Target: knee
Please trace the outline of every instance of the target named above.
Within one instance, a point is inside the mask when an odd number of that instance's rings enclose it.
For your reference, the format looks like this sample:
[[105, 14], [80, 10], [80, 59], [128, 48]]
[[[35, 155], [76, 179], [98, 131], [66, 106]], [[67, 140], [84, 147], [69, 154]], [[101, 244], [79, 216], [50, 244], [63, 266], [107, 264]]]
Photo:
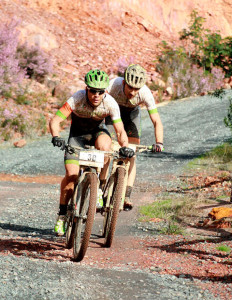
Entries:
[[99, 150], [104, 151], [109, 151], [111, 148], [111, 139], [105, 139], [105, 141], [100, 143], [96, 143], [95, 147]]
[[110, 144], [106, 144], [101, 146], [100, 148], [99, 146], [99, 150], [104, 151], [109, 151], [111, 148], [111, 142]]

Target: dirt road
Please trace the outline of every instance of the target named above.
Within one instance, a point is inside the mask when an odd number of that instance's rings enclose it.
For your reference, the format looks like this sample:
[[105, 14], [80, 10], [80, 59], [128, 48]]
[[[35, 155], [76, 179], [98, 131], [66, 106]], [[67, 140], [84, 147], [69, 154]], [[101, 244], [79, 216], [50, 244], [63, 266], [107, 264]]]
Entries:
[[[226, 114], [230, 93], [223, 99], [204, 97], [174, 102], [159, 108], [165, 131], [165, 152], [152, 158], [138, 158], [138, 172], [135, 191], [132, 195], [137, 206], [130, 212], [121, 212], [114, 242], [111, 249], [102, 248], [102, 240], [98, 237], [102, 220], [100, 215], [96, 216], [95, 228], [86, 257], [80, 264], [71, 261], [72, 251], [64, 249], [63, 239], [54, 236], [53, 231], [59, 196], [59, 180], [64, 173], [62, 152], [51, 146], [50, 137], [42, 138], [20, 149], [12, 148], [4, 145], [0, 147], [1, 173], [14, 174], [10, 176], [0, 175], [0, 239], [0, 294], [2, 299], [134, 299], [215, 299], [226, 299], [232, 292], [230, 266], [225, 264], [224, 276], [215, 276], [218, 280], [211, 281], [208, 273], [200, 273], [205, 263], [211, 271], [217, 264], [217, 260], [212, 260], [215, 254], [211, 245], [216, 241], [207, 241], [207, 247], [204, 240], [180, 236], [174, 237], [153, 235], [138, 225], [136, 212], [139, 204], [154, 201], [160, 190], [171, 184], [171, 179], [177, 177], [182, 171], [183, 166], [191, 159], [230, 138], [230, 131], [223, 125], [223, 119]], [[154, 134], [147, 112], [143, 111], [143, 144], [150, 144]], [[205, 247], [204, 257], [198, 258], [198, 246]]]

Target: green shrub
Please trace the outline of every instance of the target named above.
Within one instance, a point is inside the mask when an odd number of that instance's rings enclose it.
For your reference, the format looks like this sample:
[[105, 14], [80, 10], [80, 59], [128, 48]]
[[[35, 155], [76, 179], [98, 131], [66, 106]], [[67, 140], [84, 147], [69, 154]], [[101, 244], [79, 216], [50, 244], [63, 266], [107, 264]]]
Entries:
[[211, 72], [213, 67], [220, 67], [225, 74], [225, 77], [229, 77], [232, 76], [232, 37], [227, 37], [223, 39], [219, 32], [212, 32], [208, 29], [204, 28], [204, 24], [206, 19], [198, 15], [198, 11], [193, 10], [190, 16], [191, 18], [189, 26], [189, 29], [183, 29], [180, 33], [180, 40], [187, 42], [189, 52], [192, 62], [197, 64], [205, 70]]
[[229, 253], [231, 252], [231, 248], [229, 246], [221, 244], [222, 245], [219, 245], [216, 249], [219, 251], [221, 251]]
[[232, 132], [232, 98], [229, 98], [229, 106], [227, 115], [224, 119], [224, 122], [227, 128], [228, 126], [231, 130]]
[[197, 11], [195, 9], [191, 14], [190, 24], [188, 29], [183, 29], [180, 33], [180, 39], [183, 43], [183, 45], [176, 48], [174, 45], [170, 45], [164, 41], [160, 44], [161, 53], [158, 57], [156, 65], [157, 71], [162, 75], [162, 79], [171, 86], [174, 92], [173, 99], [190, 96], [196, 94], [201, 95], [220, 88], [222, 86], [224, 77], [230, 77], [232, 74], [232, 37], [222, 38], [218, 32], [212, 32], [204, 27], [205, 18], [199, 16]]

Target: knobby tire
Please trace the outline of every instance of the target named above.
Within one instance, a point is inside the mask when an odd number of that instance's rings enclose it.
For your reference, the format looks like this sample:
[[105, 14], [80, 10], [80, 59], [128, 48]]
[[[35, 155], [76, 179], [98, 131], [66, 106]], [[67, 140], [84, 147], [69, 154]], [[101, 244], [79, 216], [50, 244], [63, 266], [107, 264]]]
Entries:
[[83, 187], [82, 194], [80, 201], [79, 212], [78, 212], [80, 216], [87, 216], [86, 220], [82, 218], [77, 218], [74, 224], [74, 248], [73, 246], [74, 261], [81, 261], [84, 257], [87, 250], [90, 237], [94, 221], [94, 217], [96, 212], [97, 188], [98, 181], [96, 174], [92, 173], [88, 173], [83, 183]]
[[105, 227], [104, 229], [105, 241], [104, 243], [105, 247], [111, 247], [114, 235], [116, 228], [117, 220], [119, 212], [120, 204], [121, 204], [123, 188], [125, 175], [125, 169], [122, 167], [118, 167], [115, 173], [113, 192], [110, 201], [109, 207], [107, 210], [105, 217]]

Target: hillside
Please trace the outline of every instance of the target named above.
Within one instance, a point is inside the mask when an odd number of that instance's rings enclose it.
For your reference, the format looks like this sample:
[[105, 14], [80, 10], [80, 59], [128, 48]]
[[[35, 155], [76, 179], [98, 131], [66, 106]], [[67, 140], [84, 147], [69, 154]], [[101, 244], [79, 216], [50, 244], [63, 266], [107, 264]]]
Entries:
[[54, 63], [55, 72], [60, 80], [76, 87], [82, 85], [83, 76], [89, 69], [98, 67], [104, 69], [109, 73], [113, 72], [115, 65], [120, 57], [128, 60], [132, 59], [141, 64], [151, 73], [154, 71], [154, 60], [157, 54], [157, 44], [163, 40], [177, 40], [179, 30], [188, 26], [190, 12], [195, 8], [207, 19], [206, 25], [215, 30], [220, 29], [222, 34], [227, 35], [232, 34], [232, 6], [230, 1], [216, 0], [216, 6], [212, 7], [211, 2], [207, 0], [203, 1], [188, 1], [182, 0], [178, 1], [168, 0], [164, 1], [158, 0], [151, 1], [123, 0], [118, 1], [112, 0], [100, 0], [94, 1], [86, 0], [74, 1], [68, 0], [64, 1], [58, 0], [2, 0], [0, 4], [0, 16], [2, 20], [6, 21], [15, 17], [21, 20], [20, 30], [22, 40], [26, 40], [32, 44], [38, 43], [42, 48], [48, 52]]

